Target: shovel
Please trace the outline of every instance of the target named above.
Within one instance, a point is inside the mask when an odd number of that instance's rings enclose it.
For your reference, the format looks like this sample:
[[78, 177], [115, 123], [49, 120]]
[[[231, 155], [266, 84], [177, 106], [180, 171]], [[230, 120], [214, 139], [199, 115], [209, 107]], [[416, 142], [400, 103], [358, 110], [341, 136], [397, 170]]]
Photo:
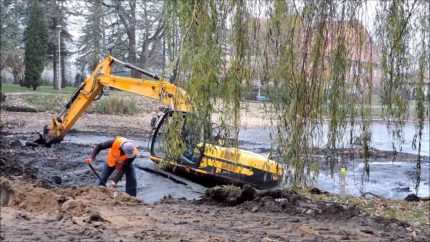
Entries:
[[106, 183], [104, 182], [96, 171], [91, 164], [88, 164], [91, 169], [95, 175], [96, 175], [99, 180], [101, 184], [102, 185], [106, 187]]

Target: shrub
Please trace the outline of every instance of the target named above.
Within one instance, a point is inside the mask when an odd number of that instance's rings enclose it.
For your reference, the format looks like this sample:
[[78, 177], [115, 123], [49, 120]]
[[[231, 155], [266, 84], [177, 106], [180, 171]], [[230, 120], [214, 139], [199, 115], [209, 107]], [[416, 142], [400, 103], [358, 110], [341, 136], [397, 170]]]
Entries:
[[102, 99], [96, 103], [95, 110], [96, 113], [109, 114], [131, 115], [137, 114], [139, 111], [139, 107], [138, 109], [137, 103], [134, 99], [126, 98], [110, 97], [102, 98]]

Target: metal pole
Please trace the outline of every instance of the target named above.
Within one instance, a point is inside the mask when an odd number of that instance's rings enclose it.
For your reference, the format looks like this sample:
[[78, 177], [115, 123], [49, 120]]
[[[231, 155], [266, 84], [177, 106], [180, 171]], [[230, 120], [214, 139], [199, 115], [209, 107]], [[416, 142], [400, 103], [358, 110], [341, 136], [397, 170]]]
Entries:
[[61, 77], [61, 48], [60, 35], [62, 26], [61, 25], [57, 25], [58, 33], [58, 80], [58, 90], [61, 91], [62, 82]]

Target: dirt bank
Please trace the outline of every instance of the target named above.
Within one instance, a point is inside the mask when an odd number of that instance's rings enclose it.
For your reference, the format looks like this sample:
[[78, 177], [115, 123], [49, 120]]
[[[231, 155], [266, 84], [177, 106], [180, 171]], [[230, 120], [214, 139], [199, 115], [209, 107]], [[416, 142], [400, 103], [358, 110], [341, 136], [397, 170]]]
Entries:
[[[31, 113], [1, 112], [0, 168], [2, 201], [6, 206], [1, 207], [0, 239], [8, 241], [37, 241], [80, 240], [95, 241], [165, 240], [224, 241], [230, 240], [247, 241], [323, 241], [327, 240], [336, 241], [354, 240], [359, 241], [426, 241], [429, 236], [429, 227], [371, 215], [362, 209], [352, 205], [346, 201], [334, 202], [335, 196], [329, 202], [305, 196], [293, 191], [256, 191], [247, 187], [240, 189], [232, 187], [218, 188], [207, 191], [202, 198], [195, 201], [167, 197], [154, 204], [132, 198], [118, 190], [110, 188], [87, 187], [96, 180], [82, 160], [91, 152], [92, 144], [60, 143], [49, 149], [41, 147], [22, 147], [17, 138], [31, 139], [30, 133], [41, 130], [53, 114], [49, 113]], [[149, 125], [150, 115], [141, 115], [130, 117], [90, 114], [85, 114], [74, 127], [79, 132], [100, 132], [125, 135], [147, 135], [150, 130]], [[428, 211], [430, 202], [413, 202], [403, 206], [396, 206], [394, 202], [369, 199], [361, 199], [363, 203], [382, 207], [382, 209], [403, 210], [413, 207], [420, 211]], [[96, 169], [100, 169], [102, 162], [97, 162]]]
[[[2, 188], [6, 182], [10, 192], [13, 193], [7, 207], [2, 207], [0, 239], [8, 241], [21, 241], [38, 240], [42, 241], [59, 240], [99, 240], [103, 241], [138, 240], [185, 240], [200, 241], [204, 240], [217, 241], [237, 240], [241, 241], [258, 240], [271, 241], [275, 240], [314, 241], [332, 240], [337, 241], [353, 240], [358, 241], [388, 241], [397, 240], [426, 241], [428, 235], [425, 227], [414, 226], [394, 220], [368, 216], [357, 208], [333, 203], [316, 203], [297, 194], [289, 192], [255, 193], [245, 189], [238, 192], [240, 199], [233, 204], [229, 202], [227, 204], [222, 201], [235, 195], [229, 194], [219, 195], [219, 188], [208, 191], [201, 201], [197, 202], [167, 198], [154, 205], [149, 205], [109, 188], [90, 188], [44, 189], [20, 180], [9, 180], [1, 178]], [[242, 193], [255, 194], [250, 196]]]
[[[1, 207], [1, 239], [8, 241], [20, 241], [37, 240], [42, 241], [75, 240], [125, 241], [130, 240], [189, 240], [200, 241], [204, 240], [219, 241], [235, 240], [244, 241], [254, 240], [275, 241], [283, 240], [304, 241], [323, 241], [327, 240], [340, 241], [350, 240], [361, 241], [387, 241], [398, 240], [425, 241], [428, 235], [428, 227], [410, 224], [393, 219], [371, 216], [359, 208], [344, 202], [340, 203], [312, 199], [292, 191], [256, 191], [248, 186], [241, 189], [233, 187], [217, 188], [209, 190], [198, 200], [173, 199], [168, 197], [155, 204], [149, 204], [111, 188], [84, 186], [94, 182], [94, 178], [88, 171], [81, 159], [91, 148], [90, 146], [71, 144], [58, 144], [52, 149], [27, 147], [23, 148], [7, 139], [0, 143], [2, 162], [0, 167], [2, 199], [8, 194], [7, 207]], [[422, 202], [413, 202], [408, 206], [422, 206]], [[368, 204], [374, 200], [362, 200]], [[383, 206], [392, 206], [388, 202]]]

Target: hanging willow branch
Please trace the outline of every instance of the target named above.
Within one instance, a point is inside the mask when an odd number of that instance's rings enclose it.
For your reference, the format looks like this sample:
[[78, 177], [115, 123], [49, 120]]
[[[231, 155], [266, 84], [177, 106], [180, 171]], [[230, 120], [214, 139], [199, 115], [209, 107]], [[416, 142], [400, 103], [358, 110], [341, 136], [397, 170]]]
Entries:
[[[423, 19], [428, 19], [427, 2], [417, 0], [413, 2], [400, 0], [378, 2], [376, 24], [379, 28], [372, 34], [362, 24], [363, 17], [358, 14], [369, 1], [303, 1], [255, 0], [251, 1], [209, 0], [196, 0], [180, 1], [166, 1], [166, 16], [168, 44], [181, 39], [180, 48], [175, 66], [176, 83], [187, 91], [193, 111], [186, 124], [200, 132], [199, 140], [204, 143], [210, 141], [213, 115], [217, 113], [225, 134], [237, 141], [244, 95], [253, 81], [264, 84], [269, 90], [270, 103], [266, 107], [275, 131], [271, 134], [274, 159], [286, 164], [287, 184], [306, 184], [313, 181], [319, 170], [318, 163], [313, 160], [314, 148], [325, 147], [327, 164], [333, 173], [339, 164], [337, 149], [347, 147], [352, 147], [355, 139], [361, 140], [361, 154], [365, 162], [365, 178], [369, 175], [370, 167], [368, 162], [371, 137], [372, 103], [372, 93], [381, 89], [380, 97], [384, 106], [383, 115], [387, 120], [394, 139], [400, 145], [403, 141], [403, 128], [409, 113], [405, 92], [411, 74], [413, 54], [410, 49], [414, 40], [411, 36], [411, 24], [419, 15]], [[421, 149], [422, 132], [426, 118], [424, 86], [428, 79], [425, 69], [428, 62], [429, 48], [422, 42], [417, 84], [415, 85], [418, 153]], [[181, 133], [172, 131], [168, 139], [172, 145], [168, 152], [173, 159], [187, 148], [179, 141]], [[423, 40], [428, 42], [428, 21], [421, 20], [418, 24]], [[264, 5], [267, 9], [265, 16], [256, 15], [253, 5]], [[416, 167], [420, 170], [419, 160]], [[180, 123], [171, 121], [172, 125]], [[236, 141], [229, 145], [237, 145]]]
[[[426, 96], [424, 92], [426, 80], [428, 84], [429, 91], [430, 93], [430, 83], [429, 79], [430, 71], [430, 37], [430, 3], [427, 3], [427, 6], [422, 6], [429, 10], [420, 14], [418, 20], [421, 24], [417, 26], [418, 28], [418, 33], [421, 37], [421, 42], [420, 47], [418, 53], [421, 53], [419, 57], [418, 66], [416, 85], [414, 90], [416, 101], [415, 107], [416, 121], [416, 130], [412, 144], [414, 149], [417, 149], [418, 155], [416, 166], [415, 181], [415, 187], [416, 193], [418, 193], [421, 177], [421, 160], [422, 142], [424, 126], [426, 115]], [[427, 105], [427, 115], [428, 117], [430, 106], [430, 100], [428, 100]], [[426, 66], [427, 68], [427, 80], [426, 79]]]

